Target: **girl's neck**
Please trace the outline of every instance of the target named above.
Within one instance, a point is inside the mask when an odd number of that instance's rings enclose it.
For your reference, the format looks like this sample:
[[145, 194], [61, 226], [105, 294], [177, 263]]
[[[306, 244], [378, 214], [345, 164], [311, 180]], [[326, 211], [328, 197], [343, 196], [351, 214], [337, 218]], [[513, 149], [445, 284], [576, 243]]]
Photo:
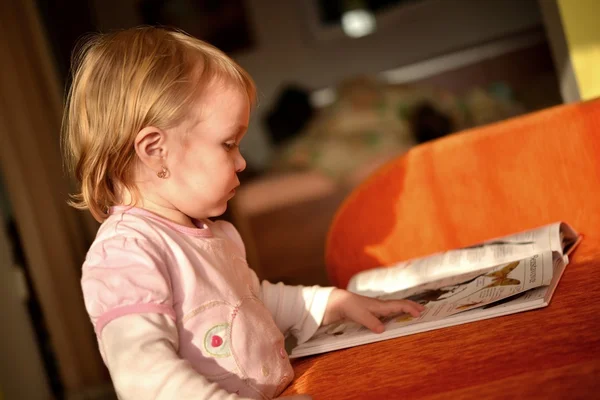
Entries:
[[143, 200], [134, 205], [136, 207], [142, 208], [148, 211], [152, 212], [177, 224], [184, 226], [194, 228], [198, 227], [193, 223], [192, 219], [178, 210], [161, 205], [153, 202], [147, 199], [145, 201]]
[[121, 193], [122, 205], [132, 206], [146, 210], [160, 216], [177, 224], [188, 227], [193, 228], [197, 227], [194, 223], [191, 218], [180, 211], [163, 203], [159, 200], [155, 200], [148, 196], [144, 196], [142, 192], [138, 196], [134, 196], [127, 190], [123, 190]]

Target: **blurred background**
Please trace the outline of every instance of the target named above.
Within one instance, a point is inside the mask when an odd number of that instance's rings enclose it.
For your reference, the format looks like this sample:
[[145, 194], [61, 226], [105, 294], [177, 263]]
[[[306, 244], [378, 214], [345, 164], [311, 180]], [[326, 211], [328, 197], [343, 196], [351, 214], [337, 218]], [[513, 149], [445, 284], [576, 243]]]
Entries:
[[147, 24], [178, 27], [221, 48], [248, 70], [258, 85], [259, 101], [241, 149], [249, 164], [241, 177], [242, 186], [223, 217], [235, 223], [246, 242], [249, 262], [261, 278], [293, 284], [328, 284], [323, 258], [327, 229], [336, 209], [353, 188], [383, 163], [427, 141], [556, 105], [596, 97], [600, 84], [592, 69], [599, 55], [600, 37], [593, 17], [600, 12], [600, 3], [591, 0], [59, 0], [1, 0], [0, 5], [0, 217], [0, 309], [5, 328], [0, 345], [0, 399], [114, 399], [108, 375], [99, 356], [92, 328], [84, 309], [79, 284], [81, 263], [98, 227], [88, 214], [67, 208], [65, 201], [73, 184], [63, 173], [59, 141], [60, 122], [73, 45], [86, 33], [113, 30]]

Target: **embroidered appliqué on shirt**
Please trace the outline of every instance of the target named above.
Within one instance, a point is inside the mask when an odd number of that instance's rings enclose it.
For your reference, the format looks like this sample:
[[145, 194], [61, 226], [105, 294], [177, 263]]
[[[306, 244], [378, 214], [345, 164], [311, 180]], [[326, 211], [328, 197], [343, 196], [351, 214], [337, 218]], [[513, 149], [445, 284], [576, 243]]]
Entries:
[[229, 329], [229, 323], [222, 323], [213, 327], [206, 332], [204, 339], [204, 349], [212, 356], [220, 358], [229, 357], [231, 354], [230, 350]]

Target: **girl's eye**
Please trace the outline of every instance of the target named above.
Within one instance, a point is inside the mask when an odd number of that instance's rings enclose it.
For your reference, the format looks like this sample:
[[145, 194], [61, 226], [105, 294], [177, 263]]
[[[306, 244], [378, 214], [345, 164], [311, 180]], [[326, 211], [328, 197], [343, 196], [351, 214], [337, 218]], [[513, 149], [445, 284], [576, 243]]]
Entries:
[[235, 148], [238, 145], [234, 142], [227, 142], [223, 144], [223, 145], [227, 151], [229, 151]]

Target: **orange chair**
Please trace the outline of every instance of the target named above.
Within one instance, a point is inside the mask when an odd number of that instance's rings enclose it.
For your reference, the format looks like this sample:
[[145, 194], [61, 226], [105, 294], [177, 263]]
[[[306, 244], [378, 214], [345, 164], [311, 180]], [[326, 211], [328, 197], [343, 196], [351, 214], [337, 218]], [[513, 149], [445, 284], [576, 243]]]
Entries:
[[354, 190], [341, 206], [330, 228], [326, 249], [326, 263], [330, 282], [344, 288], [353, 274], [367, 269], [470, 244], [560, 220], [568, 222], [585, 237], [587, 244], [600, 242], [600, 99], [588, 102], [556, 107], [507, 121], [468, 131], [420, 146], [387, 164]]

